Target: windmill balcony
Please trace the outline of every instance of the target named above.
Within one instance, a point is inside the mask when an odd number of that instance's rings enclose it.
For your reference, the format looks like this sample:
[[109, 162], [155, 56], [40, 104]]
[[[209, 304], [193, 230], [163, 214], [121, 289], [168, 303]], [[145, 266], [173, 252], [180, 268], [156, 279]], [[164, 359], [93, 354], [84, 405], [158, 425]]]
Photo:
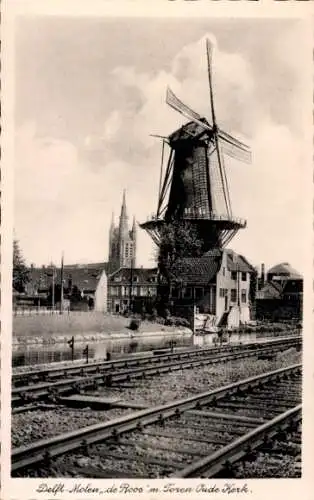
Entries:
[[[215, 221], [227, 221], [235, 224], [241, 227], [246, 227], [246, 220], [241, 218], [231, 216], [227, 214], [217, 214], [213, 212], [203, 211], [205, 210], [199, 209], [200, 210], [185, 209], [184, 214], [184, 219], [195, 219], [199, 220], [199, 219]], [[153, 214], [147, 218], [147, 222], [155, 221], [158, 222], [163, 222], [163, 220], [155, 214]]]

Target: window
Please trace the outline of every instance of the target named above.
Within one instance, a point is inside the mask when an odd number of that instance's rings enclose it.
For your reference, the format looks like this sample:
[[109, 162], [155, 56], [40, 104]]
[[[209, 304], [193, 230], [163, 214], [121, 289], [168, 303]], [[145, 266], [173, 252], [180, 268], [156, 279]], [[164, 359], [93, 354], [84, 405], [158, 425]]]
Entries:
[[133, 278], [133, 282], [136, 283], [138, 282], [138, 276], [134, 276]]
[[242, 303], [246, 303], [247, 301], [247, 295], [246, 290], [242, 290], [241, 293], [241, 301]]
[[237, 280], [237, 272], [236, 271], [232, 271], [231, 274], [231, 280]]
[[198, 299], [202, 298], [203, 296], [203, 288], [197, 287], [195, 289], [195, 298]]
[[191, 287], [186, 287], [184, 293], [184, 298], [191, 298], [192, 294], [192, 290]]
[[121, 282], [121, 276], [115, 276], [114, 279], [115, 282]]
[[222, 297], [224, 297], [224, 289], [220, 288], [219, 292], [219, 296]]
[[237, 300], [237, 290], [235, 289], [231, 289], [231, 302], [236, 302]]
[[225, 276], [225, 268], [224, 266], [222, 270], [223, 276]]
[[241, 275], [242, 282], [243, 281], [247, 281], [247, 273], [246, 272], [242, 272]]

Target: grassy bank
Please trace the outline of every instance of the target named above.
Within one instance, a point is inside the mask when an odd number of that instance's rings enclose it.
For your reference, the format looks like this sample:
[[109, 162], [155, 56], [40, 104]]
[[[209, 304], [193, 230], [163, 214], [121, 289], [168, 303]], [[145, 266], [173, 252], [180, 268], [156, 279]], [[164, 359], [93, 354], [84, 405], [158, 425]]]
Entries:
[[[69, 335], [94, 333], [129, 333], [130, 318], [126, 318], [118, 316], [103, 315], [102, 313], [94, 312], [70, 312], [70, 314], [66, 313], [62, 315], [47, 315], [19, 316], [13, 317], [13, 333], [14, 337], [34, 336], [46, 336], [59, 334], [64, 335]], [[166, 326], [151, 322], [142, 321], [138, 332], [149, 332], [160, 331], [171, 332], [176, 330], [174, 327]]]

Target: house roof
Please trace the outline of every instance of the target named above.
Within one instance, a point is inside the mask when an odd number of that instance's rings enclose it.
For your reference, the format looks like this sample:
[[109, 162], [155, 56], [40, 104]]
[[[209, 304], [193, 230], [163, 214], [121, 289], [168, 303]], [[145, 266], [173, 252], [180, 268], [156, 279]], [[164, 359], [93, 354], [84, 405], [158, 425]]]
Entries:
[[225, 249], [227, 256], [227, 267], [229, 271], [234, 271], [247, 272], [251, 273], [256, 271], [254, 268], [247, 260], [243, 255], [238, 254], [232, 250], [231, 249], [227, 249], [226, 251]]
[[138, 284], [149, 284], [156, 283], [151, 279], [157, 277], [157, 268], [137, 268], [121, 267], [110, 275], [108, 279], [110, 283], [117, 283], [117, 279], [121, 283], [130, 284], [131, 274], [134, 282], [134, 278]]
[[[70, 279], [72, 280], [72, 285], [77, 287], [81, 290], [94, 290], [97, 288], [97, 284], [103, 271], [106, 270], [106, 263], [101, 263], [99, 264], [89, 264], [85, 265], [81, 264], [64, 266], [63, 277], [65, 287], [67, 287]], [[52, 273], [53, 269], [50, 267], [43, 268], [29, 268], [29, 275], [30, 280], [28, 287], [32, 287], [35, 289], [44, 290], [48, 290], [52, 283]], [[61, 277], [61, 268], [55, 268], [55, 283], [60, 283]]]
[[281, 297], [282, 290], [280, 286], [276, 283], [272, 282], [266, 282], [262, 288], [262, 289], [257, 292], [257, 298], [260, 299], [280, 299]]
[[212, 255], [208, 254], [201, 257], [184, 258], [174, 267], [173, 272], [174, 280], [181, 280], [181, 276], [184, 283], [189, 284], [206, 286], [215, 278], [221, 264], [221, 252], [217, 252]]
[[302, 275], [292, 267], [289, 263], [285, 262], [276, 265], [269, 269], [267, 274], [270, 274], [278, 276], [286, 277], [290, 279], [294, 279], [299, 280], [297, 279], [302, 279]]

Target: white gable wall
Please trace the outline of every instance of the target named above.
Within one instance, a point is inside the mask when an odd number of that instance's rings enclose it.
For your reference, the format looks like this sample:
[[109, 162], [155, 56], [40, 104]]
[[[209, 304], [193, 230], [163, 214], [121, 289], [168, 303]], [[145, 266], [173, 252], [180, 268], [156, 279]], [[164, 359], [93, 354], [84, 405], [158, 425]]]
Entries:
[[100, 278], [99, 278], [97, 286], [95, 291], [94, 302], [94, 310], [96, 311], [103, 312], [107, 312], [107, 276], [105, 271], [102, 271]]
[[[246, 323], [250, 320], [249, 301], [250, 277], [250, 273], [246, 272], [246, 280], [242, 280], [242, 271], [237, 272], [237, 278], [233, 279], [235, 277], [227, 267], [227, 252], [225, 249], [223, 253], [221, 266], [217, 274], [216, 281], [217, 288], [216, 299], [216, 311], [217, 325], [225, 312], [229, 312], [228, 326], [235, 327], [239, 325], [239, 322]], [[239, 301], [238, 298], [238, 292], [239, 294]]]

